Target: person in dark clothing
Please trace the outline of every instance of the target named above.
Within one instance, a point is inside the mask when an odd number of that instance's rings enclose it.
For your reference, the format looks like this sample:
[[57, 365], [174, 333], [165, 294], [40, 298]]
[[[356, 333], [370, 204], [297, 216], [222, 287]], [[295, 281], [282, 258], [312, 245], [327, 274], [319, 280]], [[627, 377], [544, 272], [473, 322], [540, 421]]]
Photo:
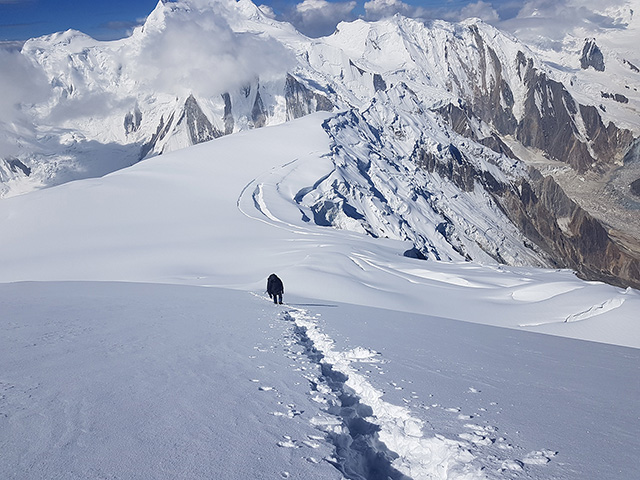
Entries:
[[268, 278], [267, 283], [267, 292], [272, 299], [273, 299], [275, 304], [282, 304], [282, 297], [284, 293], [284, 288], [282, 280], [275, 274], [271, 274]]

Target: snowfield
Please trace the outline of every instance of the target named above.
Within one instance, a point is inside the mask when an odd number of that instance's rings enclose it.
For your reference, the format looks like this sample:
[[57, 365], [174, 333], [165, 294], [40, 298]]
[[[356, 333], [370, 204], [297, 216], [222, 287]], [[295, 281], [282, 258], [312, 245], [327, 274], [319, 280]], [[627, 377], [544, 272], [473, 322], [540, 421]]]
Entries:
[[5, 200], [0, 204], [1, 282], [75, 280], [126, 281], [215, 286], [254, 291], [263, 290], [266, 276], [274, 270], [284, 279], [289, 291], [312, 298], [386, 308], [635, 347], [640, 347], [640, 323], [636, 322], [640, 304], [638, 291], [578, 280], [571, 272], [470, 263], [427, 262], [402, 256], [412, 245], [408, 242], [372, 238], [355, 232], [318, 226], [311, 221], [313, 213], [296, 200], [332, 171], [331, 142], [322, 126], [330, 114], [315, 114], [286, 124], [233, 135], [154, 158], [98, 179], [87, 179]]
[[[640, 382], [640, 293], [577, 279], [571, 272], [462, 263], [423, 261], [402, 256], [411, 244], [316, 225], [300, 198], [332, 171], [331, 141], [323, 126], [330, 114], [313, 115], [278, 126], [243, 132], [157, 157], [98, 179], [82, 180], [0, 201], [0, 417], [0, 478], [305, 478], [393, 479], [562, 478], [632, 479], [637, 476]], [[266, 277], [274, 271], [285, 281], [285, 306], [274, 306], [264, 294]]]

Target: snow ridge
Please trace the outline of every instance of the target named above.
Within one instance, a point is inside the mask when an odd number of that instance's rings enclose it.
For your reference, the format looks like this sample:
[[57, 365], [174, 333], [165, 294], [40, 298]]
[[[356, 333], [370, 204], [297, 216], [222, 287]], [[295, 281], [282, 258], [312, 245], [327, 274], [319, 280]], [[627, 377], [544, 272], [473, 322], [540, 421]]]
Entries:
[[[469, 480], [486, 478], [473, 463], [474, 457], [462, 443], [439, 436], [427, 438], [423, 435], [423, 422], [413, 416], [407, 408], [383, 401], [383, 393], [372, 385], [350, 365], [356, 361], [377, 362], [378, 353], [362, 348], [344, 352], [336, 350], [332, 339], [318, 329], [317, 320], [304, 309], [291, 308], [282, 313], [282, 319], [295, 323], [294, 332], [298, 343], [303, 346], [309, 359], [319, 365], [321, 374], [317, 377], [308, 377], [313, 391], [326, 395], [317, 397], [319, 402], [327, 404], [325, 415], [313, 418], [312, 422], [325, 432], [336, 448], [336, 457], [332, 463], [349, 479], [367, 478], [372, 479], [454, 479]], [[327, 401], [327, 393], [332, 395]]]

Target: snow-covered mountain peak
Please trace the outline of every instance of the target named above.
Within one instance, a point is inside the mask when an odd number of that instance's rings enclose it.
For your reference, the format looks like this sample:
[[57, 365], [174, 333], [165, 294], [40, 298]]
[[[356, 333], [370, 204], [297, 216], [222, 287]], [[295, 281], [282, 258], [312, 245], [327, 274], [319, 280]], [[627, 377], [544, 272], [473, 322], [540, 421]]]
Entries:
[[143, 24], [135, 28], [131, 36], [133, 38], [140, 38], [147, 34], [154, 32], [162, 32], [166, 27], [167, 19], [173, 15], [188, 14], [192, 11], [190, 0], [172, 1], [174, 0], [159, 0], [156, 6], [146, 18]]
[[[633, 139], [633, 132], [606, 121], [620, 117], [633, 127], [635, 98], [587, 81], [592, 77], [603, 83], [602, 72], [593, 68], [578, 70], [532, 51], [520, 41], [475, 18], [459, 23], [436, 21], [426, 23], [397, 15], [377, 22], [357, 21], [339, 24], [334, 34], [314, 40], [297, 33], [292, 26], [269, 17], [251, 2], [184, 0], [160, 3], [131, 37], [113, 42], [100, 42], [70, 31], [29, 41], [21, 53], [48, 77], [50, 100], [24, 109], [35, 123], [31, 139], [12, 133], [15, 145], [39, 145], [3, 161], [0, 172], [8, 193], [111, 171], [147, 158], [248, 129], [274, 125], [318, 111], [336, 111], [336, 121], [326, 123], [327, 135], [336, 143], [332, 154], [337, 171], [296, 200], [307, 217], [321, 224], [411, 241], [423, 256], [447, 259], [472, 259], [520, 264], [581, 266], [587, 252], [564, 251], [586, 217], [566, 199], [549, 201], [538, 224], [531, 228], [528, 217], [542, 214], [531, 206], [546, 196], [560, 196], [555, 187], [513, 162], [520, 157], [536, 157], [537, 151], [577, 172], [605, 172], [623, 158]], [[599, 66], [599, 37], [587, 50], [587, 64]], [[626, 265], [627, 259], [618, 251], [606, 261]], [[605, 68], [612, 69], [608, 49], [603, 48]], [[403, 181], [390, 172], [402, 171]], [[534, 188], [534, 198], [522, 193]], [[563, 212], [553, 212], [559, 202]]]
[[51, 34], [40, 37], [27, 40], [22, 48], [29, 51], [39, 48], [47, 47], [66, 48], [70, 53], [80, 51], [84, 48], [98, 44], [98, 41], [97, 41], [88, 35], [76, 30], [71, 29], [64, 31]]
[[212, 21], [210, 15], [214, 14], [219, 21], [233, 25], [234, 30], [250, 29], [249, 25], [279, 23], [266, 16], [263, 11], [250, 0], [160, 0], [153, 11], [139, 28], [144, 31], [155, 30], [163, 30], [166, 26], [166, 22], [175, 17], [189, 17], [194, 21], [198, 21], [198, 18], [204, 16], [207, 21]]

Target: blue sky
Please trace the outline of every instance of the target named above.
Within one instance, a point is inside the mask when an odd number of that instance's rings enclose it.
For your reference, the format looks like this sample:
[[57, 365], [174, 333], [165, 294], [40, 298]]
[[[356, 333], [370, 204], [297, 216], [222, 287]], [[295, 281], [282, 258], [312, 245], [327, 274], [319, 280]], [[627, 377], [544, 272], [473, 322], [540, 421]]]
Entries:
[[[76, 29], [102, 40], [121, 38], [154, 9], [157, 0], [14, 0], [0, 0], [0, 40], [22, 40], [71, 28]], [[364, 5], [366, 0], [328, 0], [323, 10], [323, 16], [308, 10], [306, 16], [296, 9], [296, 5], [301, 4], [304, 0], [259, 0], [253, 3], [269, 5], [280, 18], [291, 21], [309, 34], [322, 34], [340, 19], [352, 19], [365, 15]], [[403, 4], [411, 8], [410, 15], [420, 9], [436, 12], [446, 10], [451, 11], [460, 10], [470, 4], [477, 4], [479, 0], [402, 0]], [[479, 4], [506, 4], [508, 0], [488, 0]], [[400, 0], [385, 0], [390, 8], [401, 5]]]
[[[547, 38], [554, 41], [561, 40], [565, 32], [577, 27], [584, 27], [594, 32], [599, 29], [620, 28], [619, 19], [609, 17], [605, 12], [607, 7], [619, 7], [626, 3], [635, 8], [640, 0], [253, 0], [256, 4], [266, 6], [265, 11], [270, 10], [275, 18], [291, 22], [301, 32], [312, 37], [327, 35], [333, 32], [337, 23], [344, 20], [350, 21], [360, 17], [371, 21], [397, 13], [410, 17], [422, 19], [440, 18], [451, 21], [458, 21], [470, 17], [478, 17], [500, 28], [521, 36], [528, 32], [537, 38]], [[73, 28], [101, 40], [110, 40], [127, 36], [135, 25], [140, 24], [156, 5], [158, 0], [0, 0], [0, 42], [17, 41]], [[201, 3], [213, 0], [183, 0]]]
[[149, 14], [153, 9], [157, 2], [153, 0], [94, 0], [90, 1], [58, 0], [0, 0], [0, 40], [22, 40], [71, 28], [79, 30], [101, 39], [111, 39], [121, 36], [139, 20]]

